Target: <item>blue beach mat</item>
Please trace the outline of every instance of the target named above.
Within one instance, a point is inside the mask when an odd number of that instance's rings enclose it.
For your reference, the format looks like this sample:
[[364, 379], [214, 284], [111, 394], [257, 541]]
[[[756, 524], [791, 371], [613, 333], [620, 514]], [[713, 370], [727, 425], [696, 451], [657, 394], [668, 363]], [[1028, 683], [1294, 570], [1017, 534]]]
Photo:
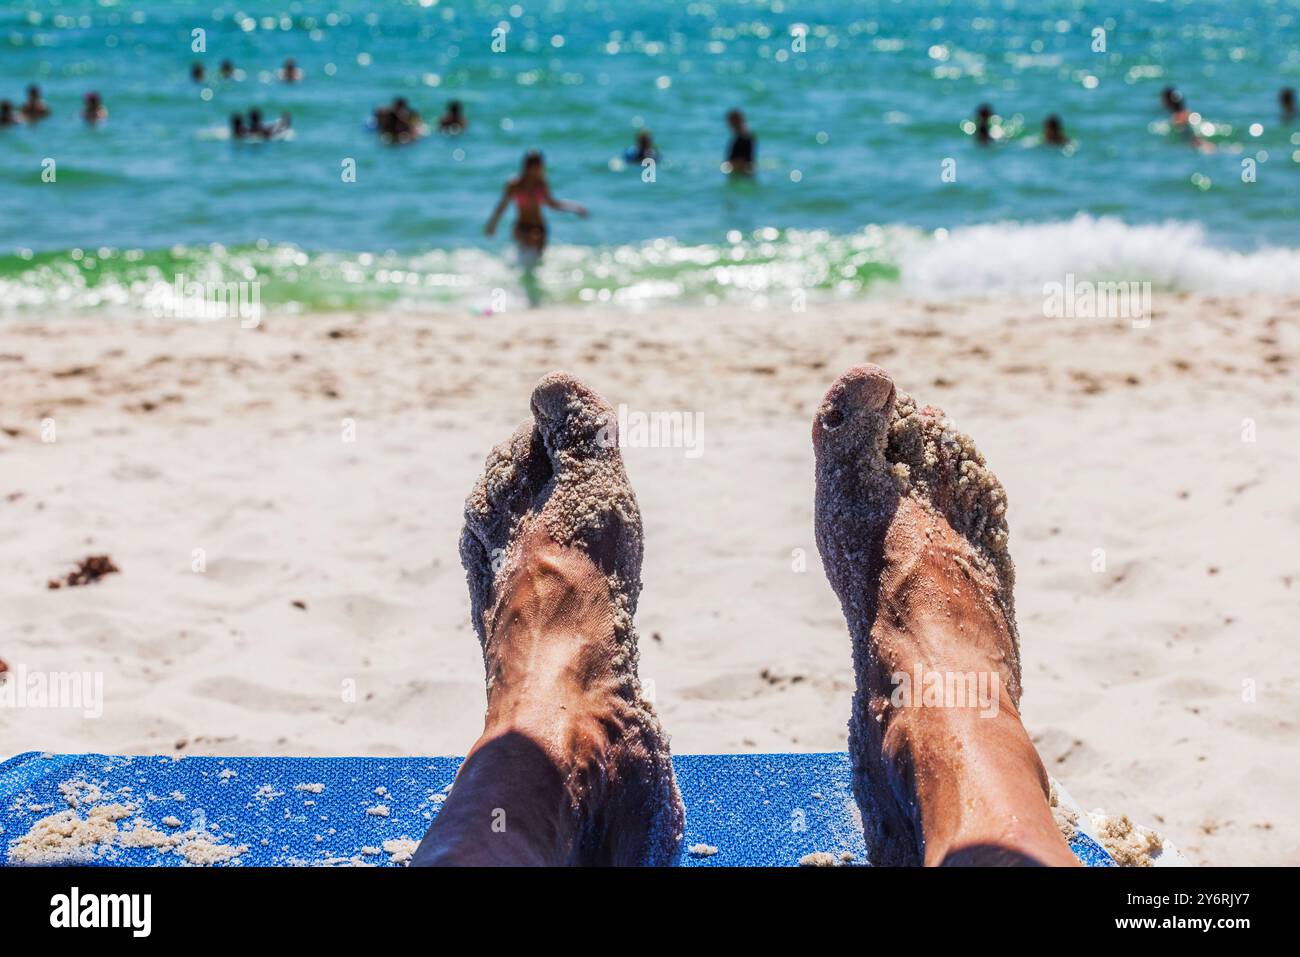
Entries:
[[[258, 866], [404, 865], [448, 794], [461, 758], [137, 757], [30, 753], [0, 763], [0, 861], [6, 864], [67, 862], [110, 866], [212, 864]], [[821, 853], [850, 866], [867, 863], [846, 753], [811, 754], [680, 755], [673, 760], [687, 812], [681, 864], [688, 866], [795, 866], [807, 855]], [[1090, 866], [1116, 866], [1103, 849], [1081, 832], [1070, 845], [1081, 861]]]

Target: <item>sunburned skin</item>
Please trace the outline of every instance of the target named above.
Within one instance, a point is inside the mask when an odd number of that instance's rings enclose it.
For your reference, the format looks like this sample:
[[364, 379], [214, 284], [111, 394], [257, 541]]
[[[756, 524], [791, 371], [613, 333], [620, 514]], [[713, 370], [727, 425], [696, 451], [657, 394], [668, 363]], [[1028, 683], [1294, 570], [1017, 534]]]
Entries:
[[[898, 394], [886, 371], [864, 364], [847, 371], [831, 387], [816, 414], [812, 432], [816, 458], [816, 536], [828, 578], [839, 598], [850, 630], [857, 684], [849, 730], [855, 794], [862, 809], [870, 860], [877, 865], [1021, 863], [1076, 864], [1048, 809], [1048, 778], [1017, 715], [1021, 678], [1013, 599], [1014, 570], [1007, 549], [1006, 497], [971, 440], [951, 426], [942, 412]], [[996, 708], [923, 706], [915, 699], [900, 706], [894, 699], [898, 674], [982, 675], [997, 692]]]
[[616, 444], [608, 442], [608, 427], [616, 427], [616, 413], [603, 399], [570, 375], [555, 372], [540, 380], [532, 396], [533, 418], [488, 456], [485, 471], [467, 500], [460, 550], [469, 583], [473, 619], [483, 647], [488, 703], [484, 732], [469, 753], [449, 796], [415, 857], [415, 864], [669, 864], [679, 852], [684, 813], [673, 775], [667, 739], [640, 685], [634, 616], [641, 583], [642, 536], [640, 514]]

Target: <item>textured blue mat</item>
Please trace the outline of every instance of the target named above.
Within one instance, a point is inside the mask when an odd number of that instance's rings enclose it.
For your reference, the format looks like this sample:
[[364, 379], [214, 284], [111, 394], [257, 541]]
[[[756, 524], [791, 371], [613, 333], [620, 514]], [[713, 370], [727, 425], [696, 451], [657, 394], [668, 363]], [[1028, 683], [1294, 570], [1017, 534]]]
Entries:
[[[265, 866], [398, 865], [420, 840], [449, 790], [461, 758], [230, 758], [37, 754], [33, 751], [0, 764], [0, 861], [18, 864], [30, 843], [21, 841], [37, 822], [61, 812], [85, 819], [92, 809], [120, 805], [116, 839], [85, 846], [74, 862], [108, 865], [180, 865], [203, 862]], [[813, 851], [852, 856], [852, 864], [865, 864], [865, 847], [850, 789], [848, 755], [832, 754], [686, 755], [673, 758], [688, 817], [681, 864], [689, 866], [791, 866]], [[1100, 846], [1081, 834], [1072, 846], [1081, 861], [1092, 866], [1115, 866]], [[715, 853], [690, 853], [690, 847], [717, 848]]]

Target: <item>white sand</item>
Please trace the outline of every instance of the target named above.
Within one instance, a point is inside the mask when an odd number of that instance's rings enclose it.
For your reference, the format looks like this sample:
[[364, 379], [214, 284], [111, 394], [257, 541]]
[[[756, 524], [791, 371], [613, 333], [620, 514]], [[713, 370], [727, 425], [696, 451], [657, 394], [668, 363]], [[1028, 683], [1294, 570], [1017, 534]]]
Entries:
[[[639, 315], [574, 311], [468, 319], [457, 317], [286, 318], [249, 332], [232, 325], [139, 325], [84, 319], [0, 326], [0, 599], [0, 660], [32, 670], [103, 672], [104, 715], [88, 720], [79, 711], [0, 708], [0, 757], [26, 750], [191, 754], [462, 754], [482, 725], [482, 666], [456, 550], [462, 503], [489, 450], [523, 420], [534, 380], [555, 367], [574, 370], [612, 401], [643, 411], [688, 411], [704, 415], [703, 455], [689, 459], [681, 448], [625, 451], [646, 524], [645, 587], [641, 601], [642, 668], [677, 752], [842, 749], [852, 683], [848, 638], [813, 544], [811, 415], [834, 374], [863, 359], [882, 363], [918, 400], [939, 403], [979, 444], [1008, 490], [1024, 663], [1024, 717], [1049, 769], [1085, 807], [1101, 806], [1158, 828], [1196, 863], [1300, 864], [1295, 745], [1300, 719], [1300, 504], [1300, 301], [1155, 296], [1156, 322], [1145, 332], [1110, 323], [1042, 319], [1040, 303], [942, 306], [882, 301], [794, 313], [687, 309]], [[108, 554], [122, 571], [90, 586], [49, 591], [45, 582], [90, 554]], [[54, 418], [58, 441], [41, 443], [43, 418]], [[1257, 442], [1242, 442], [1242, 420], [1254, 419]], [[344, 419], [355, 420], [355, 442], [343, 441]], [[193, 572], [194, 550], [204, 549], [206, 571]]]

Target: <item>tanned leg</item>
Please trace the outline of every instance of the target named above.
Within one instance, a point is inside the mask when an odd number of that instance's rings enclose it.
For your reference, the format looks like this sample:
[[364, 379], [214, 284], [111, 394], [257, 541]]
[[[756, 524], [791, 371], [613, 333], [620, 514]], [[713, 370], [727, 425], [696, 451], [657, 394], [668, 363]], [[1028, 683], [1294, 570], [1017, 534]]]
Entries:
[[[1076, 864], [1049, 811], [1047, 775], [1019, 717], [1020, 669], [1013, 600], [1014, 570], [1007, 552], [1006, 495], [970, 439], [954, 429], [942, 412], [897, 394], [890, 376], [877, 366], [851, 368], [834, 383], [817, 412], [812, 432], [817, 461], [816, 533], [826, 573], [841, 602], [851, 634], [857, 685], [849, 731], [855, 794], [862, 809], [870, 859], [877, 864]], [[958, 682], [968, 694], [926, 700], [933, 681]]]
[[672, 862], [680, 844], [683, 816], [665, 736], [639, 685], [633, 616], [639, 592], [642, 548], [640, 516], [617, 449], [616, 416], [605, 401], [571, 376], [555, 372], [539, 382], [532, 399], [534, 418], [489, 456], [485, 472], [468, 499], [460, 552], [468, 574], [473, 615], [483, 648], [488, 700], [483, 734], [469, 752], [452, 789], [415, 856], [415, 864], [659, 864]]

